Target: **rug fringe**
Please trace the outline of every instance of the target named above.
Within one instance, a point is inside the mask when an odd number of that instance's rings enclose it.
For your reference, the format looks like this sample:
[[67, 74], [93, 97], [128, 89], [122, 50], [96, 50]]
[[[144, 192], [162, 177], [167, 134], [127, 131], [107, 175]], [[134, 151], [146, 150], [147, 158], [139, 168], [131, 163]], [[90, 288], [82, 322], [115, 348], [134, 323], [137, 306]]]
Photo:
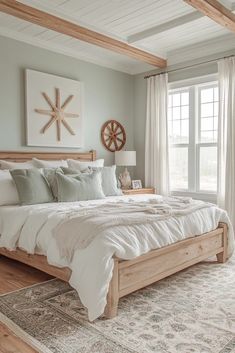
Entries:
[[45, 345], [42, 344], [37, 340], [31, 336], [22, 329], [12, 321], [4, 315], [5, 314], [0, 313], [0, 319], [1, 323], [8, 327], [13, 333], [25, 343], [32, 347], [34, 349], [35, 349], [40, 353], [53, 353], [52, 351], [48, 349]]

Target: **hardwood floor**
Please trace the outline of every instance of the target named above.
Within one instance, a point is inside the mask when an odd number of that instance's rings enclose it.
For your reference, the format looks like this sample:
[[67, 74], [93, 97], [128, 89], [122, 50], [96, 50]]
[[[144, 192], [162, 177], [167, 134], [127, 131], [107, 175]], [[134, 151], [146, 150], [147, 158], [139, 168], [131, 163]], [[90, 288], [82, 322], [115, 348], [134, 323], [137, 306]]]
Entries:
[[[38, 283], [43, 282], [51, 278], [50, 276], [37, 270], [23, 264], [6, 258], [0, 255], [0, 294], [4, 294], [22, 288]], [[36, 353], [36, 351], [25, 343], [20, 339], [13, 334], [6, 326], [0, 323], [0, 353]]]

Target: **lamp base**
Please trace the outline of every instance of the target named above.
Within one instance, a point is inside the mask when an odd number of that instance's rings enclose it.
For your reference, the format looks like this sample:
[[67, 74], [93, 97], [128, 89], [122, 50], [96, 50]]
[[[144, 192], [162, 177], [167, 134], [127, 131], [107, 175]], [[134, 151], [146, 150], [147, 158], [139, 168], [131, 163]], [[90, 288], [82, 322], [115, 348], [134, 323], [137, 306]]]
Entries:
[[119, 179], [121, 184], [121, 188], [124, 189], [130, 189], [131, 187], [131, 178], [128, 170], [127, 169], [126, 167], [124, 171], [124, 172], [119, 175]]

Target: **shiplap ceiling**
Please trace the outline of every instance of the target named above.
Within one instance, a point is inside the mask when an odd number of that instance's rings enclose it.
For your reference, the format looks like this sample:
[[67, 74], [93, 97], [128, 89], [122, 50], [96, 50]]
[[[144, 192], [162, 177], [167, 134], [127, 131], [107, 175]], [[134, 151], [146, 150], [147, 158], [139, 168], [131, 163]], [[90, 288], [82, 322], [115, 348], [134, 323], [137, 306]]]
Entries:
[[[53, 0], [19, 0], [23, 3], [63, 18], [93, 30], [127, 42], [134, 46], [167, 59], [169, 65], [201, 57], [202, 53], [208, 55], [235, 49], [235, 34], [206, 17], [181, 0]], [[96, 46], [86, 43], [30, 23], [0, 12], [0, 35], [6, 36], [54, 51], [121, 71], [134, 74], [150, 70], [155, 67]], [[231, 10], [235, 10], [235, 2], [231, 0], [220, 1]]]

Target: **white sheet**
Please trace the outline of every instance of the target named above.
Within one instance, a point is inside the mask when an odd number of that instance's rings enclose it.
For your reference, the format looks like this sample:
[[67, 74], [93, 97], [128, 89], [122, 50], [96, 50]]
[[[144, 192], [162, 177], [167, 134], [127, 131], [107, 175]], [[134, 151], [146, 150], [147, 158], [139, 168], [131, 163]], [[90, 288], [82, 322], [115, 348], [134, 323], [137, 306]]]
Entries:
[[28, 206], [6, 206], [0, 207], [0, 247], [5, 247], [10, 250], [14, 250], [18, 246], [29, 253], [38, 253], [46, 255], [49, 263], [60, 267], [69, 266], [72, 271], [70, 283], [78, 292], [82, 302], [88, 309], [89, 319], [93, 320], [100, 316], [104, 311], [109, 282], [112, 276], [113, 264], [113, 255], [123, 259], [131, 259], [149, 251], [175, 242], [183, 239], [210, 231], [216, 228], [219, 222], [226, 222], [229, 227], [229, 254], [232, 254], [234, 246], [233, 231], [226, 212], [214, 206], [204, 208], [187, 215], [176, 216], [153, 223], [117, 226], [101, 231], [95, 239], [84, 249], [76, 249], [71, 262], [61, 258], [57, 243], [52, 233], [56, 226], [70, 215], [75, 213], [83, 207], [110, 202], [117, 202], [121, 200], [125, 202], [136, 201], [144, 201], [161, 197], [157, 195], [132, 195], [134, 196], [109, 197], [104, 200], [88, 201], [73, 203], [58, 203]]

